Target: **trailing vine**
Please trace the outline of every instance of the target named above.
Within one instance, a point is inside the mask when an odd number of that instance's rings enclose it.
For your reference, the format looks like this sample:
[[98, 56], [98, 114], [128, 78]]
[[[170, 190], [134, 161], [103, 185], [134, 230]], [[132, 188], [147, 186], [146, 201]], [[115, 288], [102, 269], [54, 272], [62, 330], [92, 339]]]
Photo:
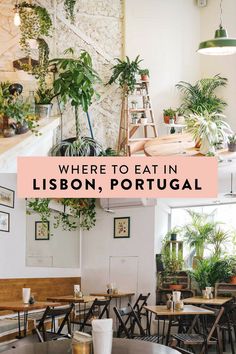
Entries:
[[[41, 199], [37, 198], [32, 200], [28, 200], [27, 203], [28, 208], [27, 210], [27, 214], [31, 214], [31, 210], [39, 214], [42, 222], [48, 222], [53, 212], [55, 221], [54, 228], [58, 228], [60, 225], [64, 230], [71, 231], [76, 230], [79, 225], [83, 230], [89, 230], [95, 226], [96, 220], [96, 215], [95, 204], [96, 200], [93, 198], [65, 198], [60, 200], [60, 202], [64, 207], [64, 212], [53, 211], [49, 206], [51, 199], [47, 198]], [[69, 214], [65, 212], [67, 206], [69, 209]]]
[[75, 16], [74, 12], [76, 1], [77, 0], [64, 0], [64, 7], [66, 14], [66, 18], [69, 19], [70, 19], [70, 20], [74, 25], [75, 20]]
[[41, 38], [43, 36], [49, 36], [52, 26], [52, 22], [49, 14], [46, 9], [40, 6], [34, 4], [30, 4], [26, 2], [19, 3], [19, 12], [21, 20], [20, 30], [21, 32], [20, 44], [23, 50], [29, 55], [30, 51], [29, 40]]

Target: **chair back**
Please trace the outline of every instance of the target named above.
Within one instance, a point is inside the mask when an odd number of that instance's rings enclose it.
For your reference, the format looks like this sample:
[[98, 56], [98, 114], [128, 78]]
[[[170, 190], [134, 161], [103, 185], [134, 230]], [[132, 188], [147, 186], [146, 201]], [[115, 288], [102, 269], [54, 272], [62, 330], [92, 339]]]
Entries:
[[[214, 332], [219, 330], [219, 329], [218, 325], [221, 319], [224, 312], [224, 308], [222, 307], [218, 309], [206, 306], [207, 305], [201, 305], [201, 309], [202, 308], [213, 312], [211, 313], [213, 314], [205, 316], [202, 315], [199, 317], [199, 315], [195, 317], [197, 318], [200, 318], [203, 322], [203, 328], [206, 336], [206, 340], [208, 344], [213, 337], [214, 333]], [[212, 318], [209, 328], [211, 329], [207, 331], [208, 326], [207, 325], [207, 317], [210, 321], [210, 318]]]
[[91, 323], [88, 321], [91, 320], [93, 318], [100, 319], [105, 318], [109, 318], [109, 311], [110, 299], [104, 300], [95, 299], [92, 305], [89, 309], [87, 313], [85, 314], [84, 319], [80, 327], [80, 331], [83, 331], [86, 326], [90, 326], [91, 328]]
[[146, 295], [140, 294], [135, 303], [133, 306], [134, 311], [137, 311], [138, 315], [141, 316], [141, 312], [142, 312], [144, 306], [147, 306], [147, 301], [150, 296], [150, 293], [149, 293]]
[[121, 337], [122, 333], [124, 333], [126, 338], [130, 338], [129, 339], [133, 338], [134, 334], [133, 332], [134, 330], [135, 325], [137, 324], [138, 328], [139, 328], [140, 336], [144, 336], [145, 332], [138, 317], [133, 308], [129, 303], [127, 307], [121, 308], [113, 307], [114, 311], [119, 323], [119, 327], [117, 333], [117, 337]]
[[[43, 342], [48, 341], [47, 334], [55, 334], [55, 338], [60, 336], [62, 335], [62, 331], [64, 328], [66, 324], [67, 326], [67, 335], [63, 333], [63, 336], [67, 336], [70, 337], [71, 335], [70, 315], [72, 311], [74, 308], [74, 303], [69, 306], [58, 308], [53, 308], [49, 306], [46, 309], [43, 315], [35, 329], [40, 341]], [[62, 321], [57, 331], [55, 328], [55, 319], [60, 317], [61, 319], [62, 317]], [[50, 318], [52, 322], [51, 325], [51, 331], [47, 332], [46, 325], [46, 321]]]

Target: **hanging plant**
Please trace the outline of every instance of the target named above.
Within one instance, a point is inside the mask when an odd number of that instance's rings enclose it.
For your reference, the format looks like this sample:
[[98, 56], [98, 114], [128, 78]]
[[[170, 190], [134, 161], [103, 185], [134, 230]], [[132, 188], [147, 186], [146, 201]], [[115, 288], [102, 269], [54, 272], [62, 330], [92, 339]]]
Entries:
[[76, 0], [64, 0], [64, 7], [66, 14], [66, 18], [69, 19], [70, 19], [70, 20], [74, 25], [75, 17], [74, 10], [75, 8]]
[[21, 20], [20, 31], [21, 31], [20, 46], [29, 56], [30, 50], [29, 40], [36, 40], [41, 37], [50, 35], [50, 31], [52, 27], [52, 22], [49, 14], [46, 9], [40, 6], [34, 4], [30, 4], [26, 2], [22, 2], [19, 6], [19, 12]]
[[[79, 225], [83, 230], [89, 230], [95, 226], [96, 220], [95, 199], [91, 198], [77, 198], [79, 199], [67, 198], [61, 199], [60, 202], [65, 208], [63, 212], [53, 211], [49, 206], [51, 199], [47, 198], [42, 199], [36, 198], [28, 201], [28, 207], [27, 214], [31, 214], [30, 209], [39, 214], [42, 222], [47, 222], [50, 218], [53, 212], [54, 214], [54, 221], [55, 219], [54, 227], [57, 228], [60, 226], [65, 230], [70, 231], [76, 230]], [[65, 211], [66, 207], [69, 207], [69, 215]], [[79, 220], [78, 225], [75, 219]]]

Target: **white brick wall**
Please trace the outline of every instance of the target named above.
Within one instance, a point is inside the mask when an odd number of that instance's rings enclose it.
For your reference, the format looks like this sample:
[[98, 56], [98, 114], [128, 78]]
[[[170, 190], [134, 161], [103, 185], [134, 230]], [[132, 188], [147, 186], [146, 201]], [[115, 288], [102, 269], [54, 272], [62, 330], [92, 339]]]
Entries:
[[[47, 40], [49, 44], [51, 52], [51, 57], [58, 55], [62, 55], [63, 51], [69, 47], [74, 47], [79, 54], [81, 49], [87, 50], [92, 56], [95, 68], [99, 73], [103, 82], [106, 83], [111, 74], [110, 70], [113, 64], [112, 61], [114, 57], [120, 57], [122, 49], [122, 0], [81, 0], [77, 1], [75, 27], [71, 26], [70, 22], [66, 19], [62, 0], [39, 0], [38, 3], [42, 6], [46, 7], [52, 16], [54, 28], [53, 37]], [[13, 14], [14, 0], [0, 0], [0, 80], [18, 81], [24, 84], [25, 93], [36, 86], [33, 78], [29, 79], [13, 71], [12, 61], [24, 56], [20, 49], [18, 44], [19, 36], [19, 31], [13, 24]], [[91, 119], [93, 124], [95, 138], [102, 143], [104, 147], [110, 146], [115, 147], [118, 134], [120, 114], [120, 93], [118, 88], [99, 85], [98, 90], [102, 98], [93, 104], [90, 110]], [[64, 118], [64, 137], [74, 136], [75, 132], [74, 125], [74, 118], [70, 108], [65, 111]], [[88, 135], [86, 114], [80, 113], [81, 123], [85, 135]]]

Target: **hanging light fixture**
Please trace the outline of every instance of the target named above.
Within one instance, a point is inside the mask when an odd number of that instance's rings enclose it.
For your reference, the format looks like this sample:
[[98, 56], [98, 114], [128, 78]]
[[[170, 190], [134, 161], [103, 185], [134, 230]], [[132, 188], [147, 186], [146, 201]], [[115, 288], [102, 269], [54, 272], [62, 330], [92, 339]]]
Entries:
[[21, 25], [21, 20], [19, 12], [19, 7], [20, 9], [19, 4], [17, 0], [14, 8], [14, 25], [18, 27]]
[[219, 29], [216, 30], [214, 39], [208, 40], [200, 43], [198, 51], [198, 53], [208, 55], [231, 55], [236, 53], [236, 38], [229, 38], [228, 35], [227, 31], [223, 26], [223, 16], [222, 1], [224, 0], [220, 0], [220, 24]]

